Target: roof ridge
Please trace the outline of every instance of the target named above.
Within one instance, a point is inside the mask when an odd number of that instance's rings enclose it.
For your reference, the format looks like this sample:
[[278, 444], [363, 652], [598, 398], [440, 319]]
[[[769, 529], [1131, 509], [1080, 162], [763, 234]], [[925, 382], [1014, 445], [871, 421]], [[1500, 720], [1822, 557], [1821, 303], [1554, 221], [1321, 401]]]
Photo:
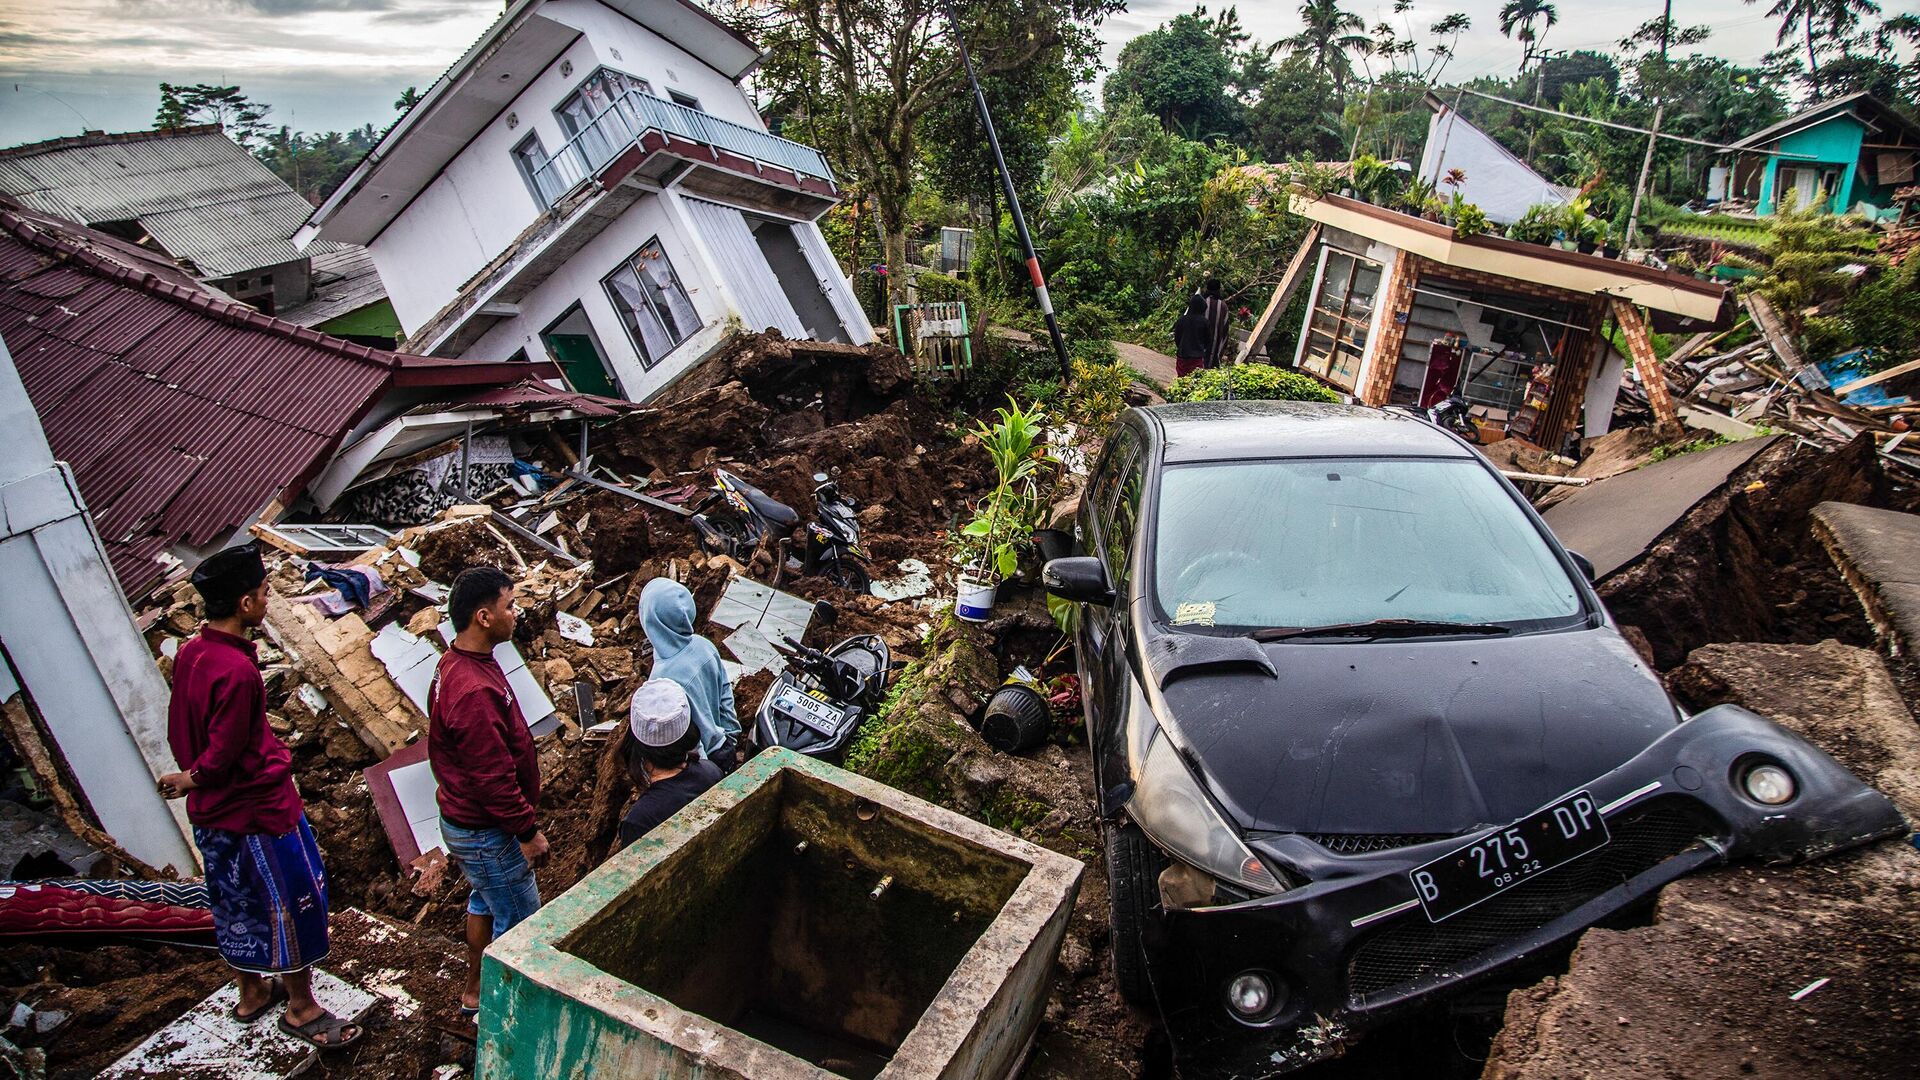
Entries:
[[206, 124], [185, 126], [174, 128], [157, 128], [131, 132], [109, 133], [102, 131], [87, 132], [77, 136], [67, 136], [0, 149], [0, 157], [26, 156], [64, 149], [195, 136], [218, 133], [224, 134], [224, 126], [216, 122]]
[[127, 266], [53, 230], [47, 229], [0, 205], [0, 226], [23, 242], [77, 262], [96, 273], [203, 312], [227, 322], [291, 338], [393, 372], [404, 366], [403, 354], [373, 348], [345, 340], [260, 313], [238, 301], [219, 298], [208, 293], [163, 280], [156, 275]]

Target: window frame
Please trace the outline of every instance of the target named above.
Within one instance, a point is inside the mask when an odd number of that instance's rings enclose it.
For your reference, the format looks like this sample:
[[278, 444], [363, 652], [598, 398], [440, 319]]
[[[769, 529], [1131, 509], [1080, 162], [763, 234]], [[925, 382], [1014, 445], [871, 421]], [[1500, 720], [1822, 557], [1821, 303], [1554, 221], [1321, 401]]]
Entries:
[[545, 149], [544, 142], [537, 131], [532, 131], [512, 146], [510, 155], [530, 194], [539, 208], [543, 211], [551, 208], [554, 200], [548, 200], [540, 190], [535, 171], [529, 168], [522, 151], [530, 144], [538, 149], [545, 165], [550, 165], [553, 159]]
[[650, 95], [654, 93], [650, 80], [605, 63], [597, 66], [575, 83], [568, 90], [551, 109], [557, 124], [569, 143], [579, 134], [580, 130], [570, 130], [570, 119], [564, 108], [569, 102], [583, 95], [587, 86], [594, 80], [610, 72], [623, 78], [643, 93]]
[[[1385, 279], [1385, 265], [1360, 254], [1327, 244], [1323, 252], [1301, 331], [1295, 366], [1351, 393], [1356, 391], [1374, 318], [1378, 309], [1380, 289]], [[1330, 282], [1329, 272], [1336, 257], [1349, 260], [1339, 283], [1338, 311], [1322, 307]], [[1371, 269], [1376, 276], [1363, 317], [1355, 312], [1354, 286], [1363, 271]], [[1328, 343], [1324, 357], [1315, 356], [1316, 337]], [[1316, 325], [1323, 314], [1334, 322], [1331, 330]], [[1349, 340], [1357, 329], [1357, 340]]]
[[[601, 287], [644, 370], [650, 370], [663, 361], [705, 326], [704, 321], [690, 328], [676, 338], [667, 328], [669, 324], [655, 308], [653, 297], [646, 291], [643, 272], [638, 261], [642, 253], [651, 248], [658, 249], [672, 283], [689, 309], [698, 318], [699, 314], [658, 233], [643, 243], [600, 278]], [[648, 348], [623, 313], [626, 302], [611, 283], [622, 270], [630, 270], [642, 283], [641, 296], [646, 305], [646, 311], [654, 317], [671, 343], [658, 357], [650, 357]]]
[[668, 87], [666, 92], [669, 100], [673, 103], [702, 113], [706, 112], [697, 97], [674, 88]]

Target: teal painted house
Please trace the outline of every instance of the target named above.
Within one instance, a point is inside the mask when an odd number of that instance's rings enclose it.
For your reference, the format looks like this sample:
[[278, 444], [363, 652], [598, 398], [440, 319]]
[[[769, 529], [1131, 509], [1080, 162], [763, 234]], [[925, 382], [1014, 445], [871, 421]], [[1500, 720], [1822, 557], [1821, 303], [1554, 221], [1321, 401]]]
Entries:
[[1755, 213], [1770, 216], [1790, 194], [1795, 206], [1819, 205], [1832, 212], [1843, 213], [1859, 209], [1878, 214], [1890, 210], [1895, 189], [1914, 184], [1920, 152], [1920, 127], [1868, 93], [1859, 93], [1823, 102], [1734, 143], [1741, 152], [1735, 165], [1731, 195], [1755, 200]]

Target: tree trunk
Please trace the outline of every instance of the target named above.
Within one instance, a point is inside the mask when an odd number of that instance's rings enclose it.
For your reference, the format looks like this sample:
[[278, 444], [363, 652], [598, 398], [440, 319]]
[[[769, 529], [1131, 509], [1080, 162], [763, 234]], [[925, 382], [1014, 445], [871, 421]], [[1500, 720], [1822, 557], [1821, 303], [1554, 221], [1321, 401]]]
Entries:
[[1816, 99], [1820, 96], [1821, 90], [1818, 69], [1817, 53], [1815, 47], [1813, 21], [1810, 13], [1804, 20], [1810, 64], [1810, 77], [1813, 84]]

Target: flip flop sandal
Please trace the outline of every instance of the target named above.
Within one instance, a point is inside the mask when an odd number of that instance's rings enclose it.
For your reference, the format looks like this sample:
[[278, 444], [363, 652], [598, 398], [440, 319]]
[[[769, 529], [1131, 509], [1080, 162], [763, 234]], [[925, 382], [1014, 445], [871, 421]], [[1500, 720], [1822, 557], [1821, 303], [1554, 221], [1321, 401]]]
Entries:
[[[305, 1024], [295, 1025], [290, 1023], [284, 1012], [276, 1023], [282, 1032], [300, 1039], [323, 1051], [342, 1049], [356, 1044], [365, 1034], [365, 1028], [355, 1022], [341, 1019], [326, 1011]], [[340, 1039], [340, 1033], [350, 1026], [357, 1029], [351, 1037]], [[326, 1035], [326, 1041], [320, 1041], [316, 1036]]]
[[286, 1001], [289, 995], [284, 983], [279, 977], [269, 978], [269, 997], [267, 1002], [258, 1009], [250, 1013], [242, 1014], [237, 1001], [230, 1013], [232, 1019], [244, 1026], [249, 1026], [260, 1020], [275, 1006]]

